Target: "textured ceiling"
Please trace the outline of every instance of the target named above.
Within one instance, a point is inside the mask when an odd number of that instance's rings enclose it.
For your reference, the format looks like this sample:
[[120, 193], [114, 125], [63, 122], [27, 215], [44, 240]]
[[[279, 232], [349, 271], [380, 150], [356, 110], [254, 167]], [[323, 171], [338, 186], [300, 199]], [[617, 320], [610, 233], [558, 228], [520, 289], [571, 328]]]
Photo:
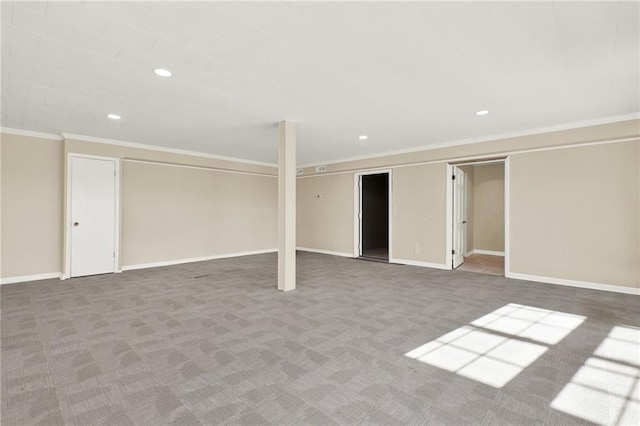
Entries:
[[[586, 2], [353, 3], [73, 2], [2, 2], [2, 126], [51, 133], [65, 132], [170, 147], [269, 162], [277, 161], [275, 123], [286, 118], [298, 123], [298, 161], [300, 165], [587, 120], [639, 112], [640, 10], [638, 2]], [[152, 73], [157, 66], [172, 70], [175, 76], [165, 80]], [[119, 113], [123, 118], [117, 122], [107, 119], [106, 113]], [[473, 113], [483, 108], [492, 111], [481, 118]], [[362, 133], [370, 136], [366, 142], [357, 139]]]

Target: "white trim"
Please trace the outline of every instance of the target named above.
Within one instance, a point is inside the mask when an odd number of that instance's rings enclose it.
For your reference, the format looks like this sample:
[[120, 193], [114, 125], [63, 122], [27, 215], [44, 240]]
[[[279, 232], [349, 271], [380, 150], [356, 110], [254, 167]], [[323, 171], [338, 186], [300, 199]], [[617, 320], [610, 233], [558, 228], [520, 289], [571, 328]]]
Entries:
[[504, 162], [504, 267], [505, 275], [510, 273], [510, 157], [507, 157]]
[[353, 193], [354, 201], [353, 209], [354, 213], [353, 232], [353, 257], [356, 258], [360, 256], [361, 235], [361, 231], [360, 227], [361, 223], [359, 216], [360, 208], [360, 175], [353, 173], [354, 183], [354, 189]]
[[473, 249], [468, 252], [464, 255], [471, 255], [476, 254], [485, 255], [498, 256], [505, 257], [505, 252], [501, 251], [484, 250], [480, 249]]
[[352, 253], [342, 252], [332, 251], [312, 248], [302, 247], [296, 246], [296, 250], [307, 252], [323, 254], [343, 257], [352, 258], [354, 257]]
[[[504, 181], [505, 191], [504, 214], [505, 220], [504, 222], [505, 248], [504, 252], [479, 249], [473, 249], [466, 252], [464, 256], [468, 256], [472, 254], [480, 254], [498, 256], [505, 256], [505, 275], [509, 270], [509, 229], [510, 225], [509, 202], [509, 193], [510, 189], [509, 180], [509, 170], [510, 158], [508, 157], [501, 160], [496, 160], [496, 163], [504, 163]], [[447, 243], [446, 250], [446, 264], [452, 266], [448, 269], [452, 269], [453, 256], [452, 253], [454, 236], [453, 231], [453, 186], [451, 177], [453, 173], [453, 166], [457, 166], [460, 164], [451, 164], [447, 163], [447, 179], [446, 196], [445, 200], [446, 204], [446, 239]]]
[[142, 269], [166, 266], [189, 263], [213, 260], [244, 256], [245, 256], [277, 252], [277, 248], [268, 249], [242, 252], [221, 254], [206, 256], [173, 260], [162, 261], [142, 264], [128, 265], [122, 267], [123, 271]]
[[393, 231], [392, 227], [393, 219], [393, 171], [390, 167], [385, 169], [372, 169], [365, 171], [354, 172], [354, 238], [353, 257], [356, 258], [361, 256], [360, 245], [361, 247], [361, 223], [359, 215], [361, 208], [361, 193], [360, 178], [365, 175], [380, 174], [388, 174], [388, 254], [389, 258], [392, 258], [392, 253]]
[[[451, 163], [458, 166], [464, 162], [477, 162], [486, 159], [494, 159], [497, 157], [504, 157], [505, 159], [510, 155], [546, 151], [584, 147], [635, 141], [640, 141], [640, 135], [637, 136], [584, 142], [571, 143], [562, 145], [507, 151], [491, 154], [470, 155], [463, 157], [446, 158], [437, 160], [421, 161], [390, 165], [379, 166], [393, 169], [397, 168], [410, 167], [442, 163]], [[297, 179], [352, 173], [362, 170], [370, 170], [368, 169], [357, 169], [349, 169], [331, 172], [324, 172], [320, 174], [314, 174], [298, 176]], [[341, 164], [342, 162], [331, 163], [334, 164]]]
[[120, 233], [121, 211], [120, 207], [121, 191], [121, 183], [120, 162], [119, 158], [99, 156], [67, 152], [66, 177], [66, 214], [64, 219], [65, 245], [64, 249], [65, 255], [65, 261], [64, 270], [60, 279], [66, 279], [71, 278], [71, 228], [72, 224], [71, 217], [71, 207], [72, 195], [71, 191], [72, 177], [72, 158], [81, 158], [94, 159], [114, 162], [115, 172], [115, 200], [114, 249], [115, 253], [114, 260], [114, 268], [113, 273], [118, 273], [122, 271], [120, 264]]
[[148, 160], [143, 160], [126, 158], [122, 158], [122, 161], [136, 163], [149, 164], [163, 166], [179, 167], [184, 168], [206, 170], [220, 172], [234, 173], [239, 174], [259, 176], [269, 177], [274, 178], [278, 178], [277, 174], [262, 173], [256, 172], [251, 172], [236, 170], [215, 167], [187, 165], [183, 164], [170, 163]]
[[195, 151], [145, 144], [104, 138], [88, 136], [62, 132], [61, 134], [64, 139], [72, 139], [87, 142], [98, 143], [133, 148], [157, 151], [191, 156], [207, 158], [225, 161], [255, 165], [273, 167], [277, 167], [277, 164], [244, 159], [218, 155]]
[[62, 274], [59, 272], [51, 272], [53, 273], [48, 273], [32, 275], [19, 276], [3, 278], [0, 279], [0, 285], [16, 283], [24, 282], [41, 280], [50, 279], [55, 279], [53, 278], [61, 279]]
[[60, 135], [27, 130], [4, 127], [0, 127], [0, 133], [4, 133], [8, 134], [38, 138], [58, 141], [62, 141], [64, 139]]
[[500, 164], [504, 163], [505, 159], [506, 158], [501, 158], [497, 159], [493, 159], [481, 161], [472, 161], [460, 163], [454, 163], [453, 165], [458, 166], [456, 167], [467, 166], [486, 166], [491, 165]]
[[559, 285], [582, 288], [594, 290], [605, 291], [628, 294], [640, 296], [640, 288], [628, 287], [601, 283], [597, 283], [573, 280], [558, 278], [533, 275], [517, 273], [509, 273], [505, 276], [512, 279], [530, 281], [542, 283]]
[[452, 269], [445, 264], [432, 263], [420, 261], [408, 260], [404, 259], [390, 258], [388, 263], [396, 264], [400, 264], [413, 266], [424, 267], [443, 270], [449, 270]]
[[446, 252], [445, 255], [445, 261], [446, 269], [450, 270], [453, 269], [453, 253], [452, 255], [453, 246], [453, 181], [452, 183], [453, 167], [450, 163], [446, 165], [445, 196], [445, 215], [446, 213], [445, 224], [446, 230], [445, 234], [446, 238], [445, 247]]
[[319, 165], [326, 165], [371, 159], [437, 149], [486, 142], [553, 132], [580, 128], [626, 121], [640, 119], [640, 112], [633, 113], [609, 117], [571, 122], [562, 124], [529, 129], [521, 131], [509, 132], [474, 138], [470, 138], [426, 145], [410, 148], [358, 156], [348, 157], [335, 160], [325, 160], [321, 162], [305, 164], [297, 167], [303, 168], [312, 167]]

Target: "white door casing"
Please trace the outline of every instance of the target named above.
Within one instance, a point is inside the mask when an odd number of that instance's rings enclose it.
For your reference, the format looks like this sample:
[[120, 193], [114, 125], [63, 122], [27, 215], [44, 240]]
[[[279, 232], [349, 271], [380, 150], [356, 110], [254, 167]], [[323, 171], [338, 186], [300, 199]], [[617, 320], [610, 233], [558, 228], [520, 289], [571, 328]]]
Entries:
[[354, 234], [353, 253], [354, 258], [362, 256], [362, 176], [376, 174], [388, 174], [388, 215], [389, 225], [388, 241], [389, 259], [392, 259], [392, 243], [393, 229], [392, 225], [393, 201], [393, 174], [392, 169], [377, 169], [373, 170], [354, 172], [354, 223], [353, 230]]
[[464, 256], [466, 249], [466, 174], [459, 167], [453, 166], [453, 218], [452, 222], [453, 230], [453, 263], [452, 267], [456, 268], [464, 262]]
[[362, 201], [362, 175], [358, 175], [358, 189], [359, 193], [358, 197], [359, 201], [358, 212], [358, 257], [363, 255], [362, 248], [362, 226], [363, 222]]
[[117, 159], [70, 156], [68, 164], [69, 172], [69, 211], [68, 216], [69, 248], [68, 275], [73, 277], [116, 272], [117, 268], [117, 256], [118, 194], [118, 182], [117, 178], [118, 164]]

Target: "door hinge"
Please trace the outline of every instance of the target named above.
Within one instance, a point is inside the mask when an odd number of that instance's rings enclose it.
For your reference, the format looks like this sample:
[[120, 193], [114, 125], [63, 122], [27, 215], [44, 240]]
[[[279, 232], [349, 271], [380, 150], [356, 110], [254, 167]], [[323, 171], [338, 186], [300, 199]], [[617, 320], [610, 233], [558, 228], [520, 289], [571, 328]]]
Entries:
[[455, 255], [455, 250], [452, 250], [452, 255]]
[[455, 180], [456, 178], [456, 176], [454, 175], [452, 175], [452, 180]]

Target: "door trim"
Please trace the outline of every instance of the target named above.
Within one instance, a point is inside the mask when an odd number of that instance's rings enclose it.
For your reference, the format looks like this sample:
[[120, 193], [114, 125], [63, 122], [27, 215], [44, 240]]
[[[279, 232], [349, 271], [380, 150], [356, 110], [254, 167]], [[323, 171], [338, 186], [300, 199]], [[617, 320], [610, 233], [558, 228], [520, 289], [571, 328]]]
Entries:
[[[453, 166], [459, 166], [477, 164], [483, 164], [483, 159], [475, 160], [471, 159], [463, 163], [457, 163], [455, 164], [447, 163], [446, 168], [446, 195], [445, 199], [446, 205], [446, 244], [445, 263], [448, 269], [452, 270], [453, 257], [452, 252], [454, 235], [452, 226], [453, 224], [453, 183], [451, 177], [453, 173]], [[508, 156], [503, 159], [495, 162], [504, 164], [504, 258], [505, 277], [511, 277], [510, 266], [510, 165], [510, 157]]]
[[393, 201], [393, 169], [388, 168], [386, 169], [379, 169], [356, 172], [354, 172], [354, 219], [353, 234], [354, 238], [353, 249], [353, 257], [356, 258], [360, 257], [361, 234], [359, 213], [361, 205], [361, 188], [359, 184], [361, 176], [377, 174], [388, 174], [388, 245], [388, 255], [389, 261], [393, 258], [392, 253], [392, 245]]
[[64, 270], [61, 276], [62, 281], [71, 277], [71, 229], [72, 225], [70, 216], [71, 210], [72, 158], [78, 158], [93, 159], [113, 162], [115, 171], [115, 200], [114, 249], [115, 253], [114, 262], [114, 273], [118, 273], [122, 272], [120, 258], [120, 230], [121, 212], [120, 208], [121, 188], [120, 158], [74, 153], [67, 153], [65, 168], [66, 179], [65, 188], [65, 207], [63, 228], [65, 233], [64, 238]]

